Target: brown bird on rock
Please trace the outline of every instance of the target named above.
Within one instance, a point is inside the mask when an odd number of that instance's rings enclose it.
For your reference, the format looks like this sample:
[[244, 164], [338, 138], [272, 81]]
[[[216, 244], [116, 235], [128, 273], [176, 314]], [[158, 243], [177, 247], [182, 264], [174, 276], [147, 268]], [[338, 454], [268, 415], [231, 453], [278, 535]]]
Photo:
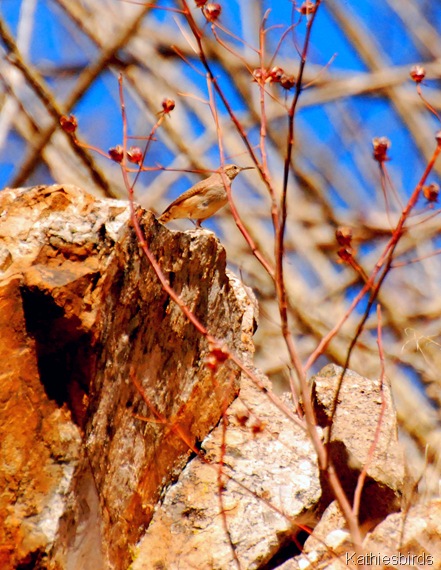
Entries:
[[[200, 227], [202, 221], [211, 216], [228, 203], [228, 198], [222, 177], [220, 173], [215, 173], [205, 179], [199, 182], [186, 191], [168, 206], [158, 219], [162, 223], [166, 223], [174, 219], [189, 218], [196, 221], [196, 226]], [[241, 171], [254, 168], [255, 167], [242, 167], [232, 164], [224, 166], [224, 172], [231, 182]]]

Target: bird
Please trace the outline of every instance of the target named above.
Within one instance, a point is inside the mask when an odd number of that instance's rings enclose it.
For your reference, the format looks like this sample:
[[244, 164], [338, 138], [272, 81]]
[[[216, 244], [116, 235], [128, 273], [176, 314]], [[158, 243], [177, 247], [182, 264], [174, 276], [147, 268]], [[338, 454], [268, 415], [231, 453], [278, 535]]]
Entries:
[[[189, 218], [196, 221], [196, 227], [201, 227], [201, 222], [211, 216], [228, 203], [228, 197], [222, 176], [218, 171], [207, 178], [200, 181], [182, 194], [167, 207], [158, 219], [159, 223], [166, 223], [174, 219]], [[241, 171], [255, 168], [253, 167], [241, 167], [234, 164], [228, 164], [222, 170], [231, 182]]]

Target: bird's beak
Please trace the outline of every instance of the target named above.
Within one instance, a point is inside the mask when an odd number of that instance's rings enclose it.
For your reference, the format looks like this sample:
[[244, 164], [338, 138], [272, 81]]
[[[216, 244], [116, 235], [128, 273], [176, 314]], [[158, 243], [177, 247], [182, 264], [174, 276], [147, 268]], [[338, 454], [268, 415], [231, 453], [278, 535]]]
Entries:
[[240, 167], [241, 171], [246, 170], [253, 169], [256, 167], [252, 166], [247, 166], [249, 167]]

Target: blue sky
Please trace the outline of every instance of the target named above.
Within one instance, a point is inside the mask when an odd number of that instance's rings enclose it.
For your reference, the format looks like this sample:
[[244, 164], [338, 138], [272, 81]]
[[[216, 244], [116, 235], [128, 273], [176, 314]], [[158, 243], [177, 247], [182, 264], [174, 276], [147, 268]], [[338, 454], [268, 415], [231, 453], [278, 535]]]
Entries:
[[[346, 38], [328, 5], [333, 4], [352, 18], [356, 18], [360, 27], [387, 58], [391, 66], [407, 66], [428, 58], [423, 49], [419, 51], [399, 17], [392, 11], [387, 2], [359, 0], [355, 3], [342, 0], [331, 3], [323, 2], [314, 29], [309, 59], [313, 64], [325, 66], [334, 58], [328, 69], [331, 74], [360, 73], [367, 71], [367, 65]], [[74, 83], [75, 75], [47, 75], [48, 71], [65, 66], [82, 68], [95, 58], [96, 50], [87, 38], [74, 29], [60, 9], [51, 1], [40, 0], [35, 3], [35, 15], [28, 57], [61, 99], [65, 98]], [[399, 163], [423, 165], [422, 160], [409, 138], [407, 130], [389, 102], [381, 98], [368, 96], [348, 97], [345, 103], [352, 116], [357, 117], [363, 126], [363, 144], [369, 145], [373, 136], [388, 136], [392, 139], [393, 167], [401, 171]], [[75, 111], [83, 125], [94, 123], [89, 132], [90, 142], [104, 149], [120, 139], [121, 125], [114, 75], [109, 73], [98, 80], [78, 104]], [[325, 143], [334, 144], [340, 133], [329, 121], [330, 104], [301, 110], [299, 117]], [[246, 3], [230, 2], [224, 5], [222, 20], [234, 33], [251, 35], [242, 19], [253, 9]], [[271, 10], [267, 25], [285, 25], [297, 21], [298, 15], [291, 2], [262, 2], [262, 6]], [[13, 34], [17, 34], [17, 23], [23, 2], [15, 0], [3, 0], [0, 4], [0, 15], [4, 18]], [[14, 167], [14, 159], [4, 146], [0, 151], [0, 181], [2, 185], [9, 181]], [[281, 57], [291, 59], [295, 56], [296, 42], [300, 44], [303, 32], [302, 26], [298, 26], [279, 52]], [[349, 152], [343, 149], [340, 158], [356, 177], [360, 176]], [[157, 10], [148, 17], [158, 19], [158, 25], [170, 23], [171, 13]], [[276, 45], [280, 33], [277, 27], [269, 36], [269, 50]], [[417, 173], [416, 168], [405, 178], [411, 187], [415, 184]], [[20, 138], [11, 134], [9, 144], [20, 149]], [[234, 90], [230, 91], [231, 99], [239, 110], [241, 106], [240, 99], [234, 97]], [[220, 74], [223, 86], [228, 91], [228, 75]], [[432, 19], [440, 18], [441, 9], [432, 8]], [[366, 185], [361, 176], [360, 188]], [[173, 1], [162, 5], [177, 5]], [[430, 91], [430, 80], [425, 84]], [[21, 156], [15, 151], [12, 156]], [[405, 193], [411, 190], [403, 187]], [[409, 89], [414, 88], [409, 81]]]

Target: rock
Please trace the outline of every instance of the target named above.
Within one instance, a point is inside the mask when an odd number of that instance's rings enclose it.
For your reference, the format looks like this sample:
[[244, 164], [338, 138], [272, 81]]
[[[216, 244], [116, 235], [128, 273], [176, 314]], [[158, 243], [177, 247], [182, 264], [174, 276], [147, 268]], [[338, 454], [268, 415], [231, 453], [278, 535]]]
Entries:
[[395, 557], [396, 561], [390, 561], [389, 564], [399, 565], [418, 568], [436, 568], [441, 562], [441, 499], [434, 499], [424, 503], [418, 504], [400, 513], [391, 514], [366, 537], [364, 544], [365, 553], [372, 553], [376, 558], [370, 561], [373, 568], [381, 568], [386, 556]]
[[24, 567], [33, 568], [44, 562], [48, 554], [47, 546], [53, 544], [58, 531], [60, 519], [66, 511], [71, 487], [81, 460], [81, 439], [80, 430], [71, 420], [69, 411], [58, 406], [55, 401], [48, 398], [40, 378], [39, 364], [36, 343], [29, 333], [20, 287], [23, 280], [18, 276], [12, 276], [9, 280], [0, 283], [0, 495], [0, 567], [5, 570], [18, 568], [20, 564]]
[[[0, 568], [5, 569], [89, 570], [230, 569], [297, 568], [304, 568], [312, 562], [332, 568], [351, 552], [345, 523], [334, 501], [325, 474], [319, 474], [314, 449], [289, 401], [278, 402], [266, 377], [252, 368], [253, 338], [257, 312], [253, 294], [226, 270], [225, 252], [215, 237], [207, 231], [171, 232], [156, 222], [152, 213], [136, 210], [147, 244], [171, 285], [210, 333], [237, 355], [253, 374], [253, 380], [244, 375], [230, 359], [214, 358], [212, 348], [169, 297], [142, 251], [132, 226], [128, 202], [98, 199], [75, 187], [58, 185], [0, 192], [0, 500]], [[339, 395], [335, 416], [330, 427], [335, 392], [343, 369], [329, 365], [312, 380], [312, 391], [319, 430], [330, 437], [331, 460], [351, 501], [360, 472], [367, 469], [360, 511], [363, 534], [384, 520], [366, 539], [366, 548], [396, 549], [397, 530], [405, 515], [398, 513], [406, 476], [389, 387], [347, 370]], [[439, 533], [439, 503], [433, 502], [426, 512], [415, 506], [407, 514], [404, 546], [412, 551], [439, 555], [432, 537]], [[324, 514], [300, 556], [286, 560], [300, 551], [302, 529], [315, 526], [317, 512]]]
[[[175, 480], [191, 452], [215, 425], [238, 391], [239, 371], [228, 361], [218, 368], [214, 378], [204, 363], [210, 347], [166, 294], [141, 251], [131, 225], [128, 202], [100, 200], [73, 186], [56, 185], [3, 191], [0, 195], [0, 279], [3, 328], [0, 332], [1, 361], [0, 478], [2, 485], [0, 536], [2, 568], [15, 568], [20, 564], [74, 570], [88, 567], [126, 569], [131, 561], [131, 547], [142, 534], [163, 491]], [[249, 296], [225, 275], [225, 252], [215, 237], [204, 230], [177, 234], [158, 224], [151, 213], [138, 211], [146, 240], [169, 281], [210, 332], [241, 356], [249, 352], [254, 324]]]
[[[363, 468], [367, 466], [367, 473], [360, 504], [360, 523], [365, 526], [373, 526], [391, 513], [400, 509], [406, 474], [404, 455], [398, 440], [396, 412], [393, 405], [389, 384], [385, 381], [381, 390], [380, 380], [372, 380], [363, 377], [352, 371], [347, 370], [339, 393], [337, 409], [332, 426], [330, 446], [330, 454], [338, 475], [351, 502], [358, 477]], [[329, 431], [334, 398], [343, 369], [334, 365], [329, 365], [313, 378], [313, 397], [318, 424]], [[329, 504], [333, 497], [325, 477], [323, 477], [324, 505]], [[381, 414], [382, 415], [380, 433], [376, 434]], [[377, 439], [375, 449], [371, 457], [372, 444]]]
[[[225, 570], [238, 568], [233, 555], [232, 544], [241, 568], [254, 569], [262, 568], [288, 543], [292, 543], [300, 530], [298, 523], [317, 506], [321, 493], [315, 453], [306, 433], [269, 400], [265, 392], [248, 379], [243, 378], [240, 397], [229, 407], [226, 416], [227, 430], [221, 423], [203, 443], [204, 457], [195, 459], [185, 468], [176, 484], [168, 490], [163, 502], [154, 515], [152, 522], [139, 546], [132, 566], [133, 570], [196, 568], [203, 570]], [[221, 515], [220, 502], [219, 475], [223, 483], [222, 497], [226, 520]], [[269, 381], [260, 374], [260, 383], [266, 390], [270, 389]], [[219, 463], [223, 455], [221, 475]], [[225, 522], [231, 542], [228, 541]]]
[[[339, 394], [331, 431], [330, 446], [330, 455], [346, 494], [352, 503], [357, 480], [364, 466], [367, 474], [361, 497], [359, 522], [362, 536], [391, 513], [400, 510], [403, 490], [411, 481], [405, 481], [406, 473], [403, 453], [398, 442], [396, 413], [392, 400], [389, 385], [385, 383], [382, 390], [378, 380], [373, 381], [347, 369]], [[302, 553], [278, 567], [284, 570], [306, 570], [318, 568], [337, 570], [350, 564], [355, 553], [346, 521], [333, 497], [326, 476], [322, 474], [321, 480], [324, 491], [319, 511], [323, 511], [317, 525], [305, 542]], [[334, 365], [328, 365], [312, 378], [312, 394], [318, 424], [324, 429], [325, 440], [329, 432], [336, 391], [343, 369]], [[367, 538], [362, 550], [367, 554], [374, 549]], [[374, 453], [372, 443], [377, 440]], [[401, 513], [389, 517], [402, 517]], [[383, 523], [376, 527], [382, 528]]]
[[305, 542], [302, 554], [291, 560], [286, 562], [282, 569], [285, 570], [312, 570], [316, 568], [325, 568], [328, 570], [338, 570], [342, 567], [341, 560], [350, 547], [350, 535], [346, 527], [346, 522], [335, 500], [326, 509], [312, 534]]
[[441, 500], [435, 499], [426, 503], [418, 504], [403, 512], [391, 514], [371, 532], [367, 534], [362, 546], [362, 553], [356, 553], [351, 545], [349, 533], [345, 528], [345, 521], [335, 501], [331, 503], [312, 534], [305, 543], [302, 554], [280, 566], [277, 570], [306, 570], [318, 568], [329, 570], [338, 570], [343, 568], [364, 566], [376, 570], [388, 568], [424, 568], [429, 569], [438, 567], [441, 559]]

